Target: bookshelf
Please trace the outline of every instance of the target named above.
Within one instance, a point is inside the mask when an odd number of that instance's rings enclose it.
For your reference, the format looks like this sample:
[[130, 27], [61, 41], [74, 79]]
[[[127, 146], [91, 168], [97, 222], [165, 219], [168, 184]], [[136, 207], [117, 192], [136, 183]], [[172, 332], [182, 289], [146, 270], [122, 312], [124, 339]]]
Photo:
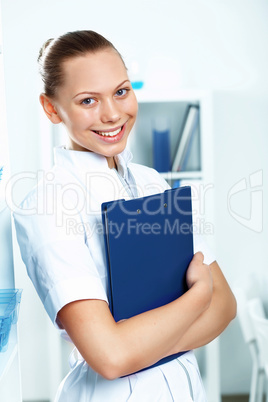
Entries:
[[[155, 125], [154, 116], [163, 116], [169, 124], [170, 136], [170, 170], [159, 173], [172, 187], [177, 180], [181, 180], [181, 185], [188, 184], [195, 188], [196, 199], [195, 204], [198, 209], [198, 215], [206, 223], [210, 224], [210, 231], [203, 230], [199, 223], [199, 229], [206, 239], [210, 246], [214, 249], [214, 238], [213, 233], [214, 211], [213, 190], [214, 186], [213, 167], [213, 131], [212, 108], [212, 95], [209, 91], [197, 90], [183, 90], [176, 92], [161, 92], [141, 90], [136, 91], [139, 108], [139, 114], [130, 138], [130, 149], [133, 154], [133, 162], [144, 164], [150, 167], [154, 167], [153, 152], [153, 129]], [[206, 346], [197, 350], [196, 355], [208, 397], [208, 402], [220, 402], [219, 346], [219, 340], [217, 339]], [[195, 143], [192, 143], [193, 150], [189, 154], [189, 158], [198, 159], [198, 161], [189, 159], [187, 169], [183, 171], [171, 171], [172, 163], [176, 154], [180, 136], [185, 120], [186, 112], [190, 105], [196, 105], [199, 109], [199, 121]]]
[[[203, 227], [204, 236], [211, 247], [215, 249], [213, 232], [214, 228], [214, 206], [213, 193], [214, 189], [213, 162], [213, 132], [212, 109], [212, 94], [208, 91], [183, 90], [178, 92], [152, 92], [140, 90], [136, 92], [137, 99], [139, 104], [139, 110], [138, 117], [131, 135], [130, 136], [129, 147], [133, 154], [133, 162], [140, 163], [154, 168], [153, 153], [153, 136], [154, 116], [164, 116], [169, 123], [170, 129], [170, 170], [160, 173], [165, 180], [172, 186], [180, 179], [181, 185], [189, 184], [192, 186], [195, 197], [195, 203], [192, 207], [196, 209], [195, 217], [199, 216], [199, 220], [196, 224], [201, 232], [200, 225]], [[196, 135], [196, 139], [192, 146], [186, 171], [171, 171], [172, 165], [179, 143], [179, 138], [182, 131], [186, 112], [190, 105], [196, 105], [199, 109], [199, 123]]]
[[[13, 254], [12, 241], [11, 218], [10, 211], [6, 205], [5, 200], [5, 186], [10, 175], [9, 169], [7, 132], [6, 115], [4, 90], [0, 91], [0, 167], [4, 166], [0, 184], [0, 236], [1, 242], [0, 265], [0, 289], [14, 288], [14, 277]], [[11, 331], [9, 336], [8, 349], [4, 352], [0, 352], [0, 401], [17, 402], [22, 401], [21, 392], [20, 373], [17, 334], [17, 325], [11, 325]], [[3, 54], [1, 24], [0, 26], [0, 88], [5, 88], [4, 79]], [[0, 9], [0, 23], [1, 21], [1, 7]]]
[[[137, 99], [139, 104], [139, 112], [136, 124], [130, 138], [130, 147], [134, 156], [134, 162], [141, 163], [153, 167], [153, 154], [152, 131], [154, 124], [154, 118], [159, 115], [165, 117], [169, 123], [170, 131], [170, 137], [171, 157], [170, 170], [166, 172], [161, 172], [162, 176], [170, 181], [178, 179], [201, 179], [213, 181], [213, 173], [212, 142], [213, 138], [212, 129], [212, 94], [206, 91], [181, 91], [177, 93], [171, 92], [147, 92], [142, 90], [136, 92]], [[177, 149], [179, 137], [182, 128], [186, 110], [189, 105], [197, 105], [200, 110], [199, 126], [196, 143], [194, 145], [199, 154], [198, 166], [195, 166], [194, 161], [190, 161], [190, 166], [186, 171], [172, 172], [171, 167]]]

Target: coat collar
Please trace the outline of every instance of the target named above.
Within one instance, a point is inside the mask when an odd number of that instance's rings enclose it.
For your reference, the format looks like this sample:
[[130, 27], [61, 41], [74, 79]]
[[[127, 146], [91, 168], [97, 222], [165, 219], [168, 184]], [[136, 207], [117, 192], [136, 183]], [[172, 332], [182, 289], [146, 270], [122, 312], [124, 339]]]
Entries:
[[[106, 158], [102, 155], [92, 152], [69, 150], [64, 147], [64, 146], [54, 147], [54, 156], [55, 166], [61, 167], [74, 170], [74, 168], [80, 171], [89, 172], [96, 171], [110, 171]], [[118, 172], [123, 178], [127, 178], [127, 171], [129, 162], [132, 160], [132, 155], [129, 150], [125, 149], [123, 152], [115, 156], [115, 160], [117, 167]]]

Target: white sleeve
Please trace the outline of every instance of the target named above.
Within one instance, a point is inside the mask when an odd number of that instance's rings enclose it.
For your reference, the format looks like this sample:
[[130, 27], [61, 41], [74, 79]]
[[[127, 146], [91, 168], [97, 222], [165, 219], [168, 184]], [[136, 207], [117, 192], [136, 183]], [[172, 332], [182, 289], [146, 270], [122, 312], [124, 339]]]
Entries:
[[[101, 277], [97, 269], [89, 249], [86, 243], [84, 234], [74, 234], [72, 231], [68, 232], [66, 222], [67, 217], [62, 215], [60, 218], [60, 224], [57, 220], [62, 212], [58, 209], [49, 214], [36, 213], [28, 214], [23, 212], [28, 211], [34, 211], [37, 201], [35, 193], [25, 200], [20, 211], [14, 212], [14, 217], [17, 237], [22, 257], [27, 269], [28, 274], [33, 283], [38, 294], [52, 322], [58, 327], [56, 320], [58, 311], [65, 305], [73, 301], [85, 299], [98, 299], [107, 301], [107, 297], [105, 289], [105, 278]], [[81, 226], [81, 219], [79, 214], [72, 214], [72, 219], [75, 219]]]

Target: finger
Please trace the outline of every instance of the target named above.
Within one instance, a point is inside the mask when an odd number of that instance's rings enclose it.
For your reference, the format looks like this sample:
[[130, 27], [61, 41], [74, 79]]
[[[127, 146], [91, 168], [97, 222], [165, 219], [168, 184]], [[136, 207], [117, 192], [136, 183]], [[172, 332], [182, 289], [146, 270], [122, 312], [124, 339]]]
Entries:
[[202, 252], [200, 251], [199, 251], [195, 253], [193, 257], [193, 261], [194, 260], [197, 262], [202, 262], [202, 264], [204, 260], [204, 256]]

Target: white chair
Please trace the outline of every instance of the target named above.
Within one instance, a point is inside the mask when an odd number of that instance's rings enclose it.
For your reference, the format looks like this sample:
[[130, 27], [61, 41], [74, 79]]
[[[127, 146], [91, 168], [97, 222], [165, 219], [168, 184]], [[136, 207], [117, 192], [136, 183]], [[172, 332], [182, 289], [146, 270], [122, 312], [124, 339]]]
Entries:
[[265, 316], [264, 309], [260, 298], [254, 298], [248, 302], [248, 308], [250, 317], [252, 322], [257, 343], [258, 354], [260, 361], [260, 365], [264, 368], [264, 372], [266, 381], [266, 402], [268, 402], [268, 320]]
[[[249, 312], [249, 308], [248, 304], [249, 302], [247, 293], [245, 289], [241, 288], [235, 288], [234, 292], [237, 302], [237, 315], [243, 336], [245, 342], [248, 346], [252, 360], [252, 372], [250, 392], [249, 402], [261, 402], [263, 394], [263, 388], [264, 368], [261, 360], [259, 354], [256, 337], [252, 321]], [[258, 313], [264, 317], [264, 311], [261, 304], [261, 306]]]

